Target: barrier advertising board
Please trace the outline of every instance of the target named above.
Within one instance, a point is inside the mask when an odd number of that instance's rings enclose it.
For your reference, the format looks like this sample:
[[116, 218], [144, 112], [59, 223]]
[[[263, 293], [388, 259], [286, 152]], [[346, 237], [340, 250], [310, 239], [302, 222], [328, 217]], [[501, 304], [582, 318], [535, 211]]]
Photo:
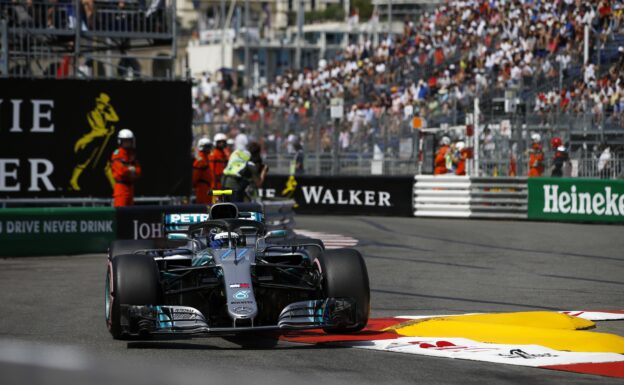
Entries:
[[624, 223], [624, 180], [612, 180], [569, 178], [528, 178], [528, 219], [595, 222], [619, 222]]
[[133, 131], [136, 139], [137, 157], [142, 166], [142, 176], [135, 184], [136, 194], [149, 196], [188, 195], [190, 191], [192, 117], [190, 82], [166, 82], [70, 80], [0, 79], [0, 197], [111, 197], [113, 180], [110, 158], [117, 145], [117, 133], [126, 128]]
[[0, 255], [5, 256], [40, 255], [53, 255], [103, 252], [107, 250], [109, 244], [116, 236], [116, 226], [115, 209], [108, 207], [100, 208], [13, 208], [0, 210]]
[[364, 215], [409, 216], [413, 215], [412, 201], [413, 187], [413, 176], [341, 176], [337, 177], [268, 175], [260, 194], [265, 198], [291, 198], [296, 201], [295, 212], [300, 213], [306, 213], [313, 214], [318, 213]]
[[[164, 237], [163, 226], [163, 215], [174, 213], [209, 213], [209, 206], [203, 205], [187, 205], [181, 206], [169, 205], [165, 206], [149, 205], [143, 206], [133, 206], [117, 208], [117, 239], [140, 239], [159, 238]], [[253, 203], [237, 203], [238, 211], [262, 211], [261, 205]]]

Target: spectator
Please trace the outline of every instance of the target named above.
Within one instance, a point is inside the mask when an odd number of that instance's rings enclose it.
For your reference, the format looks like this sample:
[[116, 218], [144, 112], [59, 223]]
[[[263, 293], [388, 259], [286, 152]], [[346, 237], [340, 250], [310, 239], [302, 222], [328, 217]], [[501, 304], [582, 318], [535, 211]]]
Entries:
[[609, 146], [603, 143], [602, 147], [603, 149], [599, 158], [597, 166], [598, 172], [602, 179], [606, 179], [610, 178], [611, 172], [611, 150]]
[[291, 163], [291, 170], [290, 175], [304, 175], [304, 154], [302, 145], [298, 142], [294, 144], [295, 152], [294, 157]]

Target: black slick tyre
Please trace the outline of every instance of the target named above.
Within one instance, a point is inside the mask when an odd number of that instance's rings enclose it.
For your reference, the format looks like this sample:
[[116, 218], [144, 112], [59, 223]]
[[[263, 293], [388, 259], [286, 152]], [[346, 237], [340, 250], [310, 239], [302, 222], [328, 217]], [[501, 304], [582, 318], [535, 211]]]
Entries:
[[324, 297], [347, 298], [354, 298], [356, 305], [356, 325], [348, 328], [328, 328], [323, 330], [329, 333], [351, 333], [356, 332], [364, 328], [368, 322], [370, 311], [370, 293], [369, 280], [366, 266], [363, 258], [357, 250], [351, 249], [336, 249], [334, 250], [326, 250], [316, 257], [315, 262], [322, 276]]
[[109, 259], [107, 270], [105, 288], [105, 314], [107, 327], [114, 339], [120, 339], [124, 337], [120, 323], [120, 304], [137, 305], [156, 305], [161, 303], [162, 295], [158, 266], [152, 257], [138, 254], [125, 254]]

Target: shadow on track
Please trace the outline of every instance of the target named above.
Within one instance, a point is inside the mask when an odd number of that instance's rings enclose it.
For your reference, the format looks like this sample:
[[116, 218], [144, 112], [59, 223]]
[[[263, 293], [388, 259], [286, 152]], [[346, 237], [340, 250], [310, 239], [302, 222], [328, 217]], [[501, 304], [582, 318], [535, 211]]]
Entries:
[[387, 228], [387, 227], [374, 221], [364, 218], [359, 218], [360, 221], [378, 229], [387, 232], [404, 235], [409, 237], [451, 243], [480, 247], [484, 248], [520, 252], [544, 254], [564, 256], [571, 256], [583, 258], [595, 259], [624, 262], [624, 259], [620, 258], [575, 253], [547, 251], [535, 249], [500, 246], [482, 243], [463, 241], [451, 238], [435, 237], [431, 236], [415, 235], [413, 233], [401, 232]]
[[[294, 344], [287, 341], [282, 341], [289, 345], [277, 345], [281, 341], [276, 337], [259, 336], [216, 336], [207, 338], [220, 338], [239, 346], [233, 347], [226, 347], [209, 344], [198, 344], [190, 342], [183, 342], [178, 338], [162, 338], [146, 340], [129, 341], [127, 344], [127, 349], [160, 349], [183, 350], [213, 350], [218, 351], [261, 350], [305, 350], [325, 348], [330, 346], [322, 344], [317, 345], [309, 344]], [[345, 348], [337, 345], [331, 348]], [[191, 340], [195, 341], [198, 339], [186, 338], [186, 340]]]
[[409, 292], [402, 292], [386, 290], [378, 289], [371, 289], [371, 292], [414, 297], [423, 298], [436, 299], [457, 301], [461, 302], [478, 303], [501, 305], [516, 307], [520, 307], [534, 309], [538, 309], [551, 310], [556, 311], [561, 309], [541, 306], [522, 304], [495, 301], [477, 300], [464, 298], [454, 297], [438, 296], [421, 294], [417, 294]]
[[417, 263], [438, 265], [463, 268], [485, 270], [496, 270], [489, 267], [484, 267], [471, 265], [461, 264], [442, 262], [438, 262], [426, 260], [410, 258], [401, 257], [381, 256], [370, 255], [364, 254], [365, 259], [371, 258], [374, 259], [382, 259], [398, 261], [404, 262]]

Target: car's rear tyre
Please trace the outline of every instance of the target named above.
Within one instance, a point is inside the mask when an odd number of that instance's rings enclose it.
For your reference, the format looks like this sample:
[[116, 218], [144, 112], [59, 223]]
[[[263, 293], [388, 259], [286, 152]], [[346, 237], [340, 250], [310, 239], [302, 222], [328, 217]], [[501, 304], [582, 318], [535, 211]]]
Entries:
[[351, 249], [338, 249], [334, 250], [326, 250], [315, 258], [315, 263], [322, 276], [323, 288], [323, 295], [326, 297], [349, 297], [355, 299], [356, 309], [356, 325], [348, 328], [328, 328], [323, 330], [329, 333], [351, 333], [356, 332], [364, 328], [367, 324], [370, 312], [370, 290], [367, 269], [363, 258], [357, 250]]
[[151, 256], [137, 254], [128, 254], [124, 255], [118, 255], [108, 261], [105, 289], [105, 307], [106, 323], [111, 335], [116, 339], [124, 338], [120, 323], [120, 304], [137, 305], [156, 305], [161, 303], [162, 292], [157, 264]]

